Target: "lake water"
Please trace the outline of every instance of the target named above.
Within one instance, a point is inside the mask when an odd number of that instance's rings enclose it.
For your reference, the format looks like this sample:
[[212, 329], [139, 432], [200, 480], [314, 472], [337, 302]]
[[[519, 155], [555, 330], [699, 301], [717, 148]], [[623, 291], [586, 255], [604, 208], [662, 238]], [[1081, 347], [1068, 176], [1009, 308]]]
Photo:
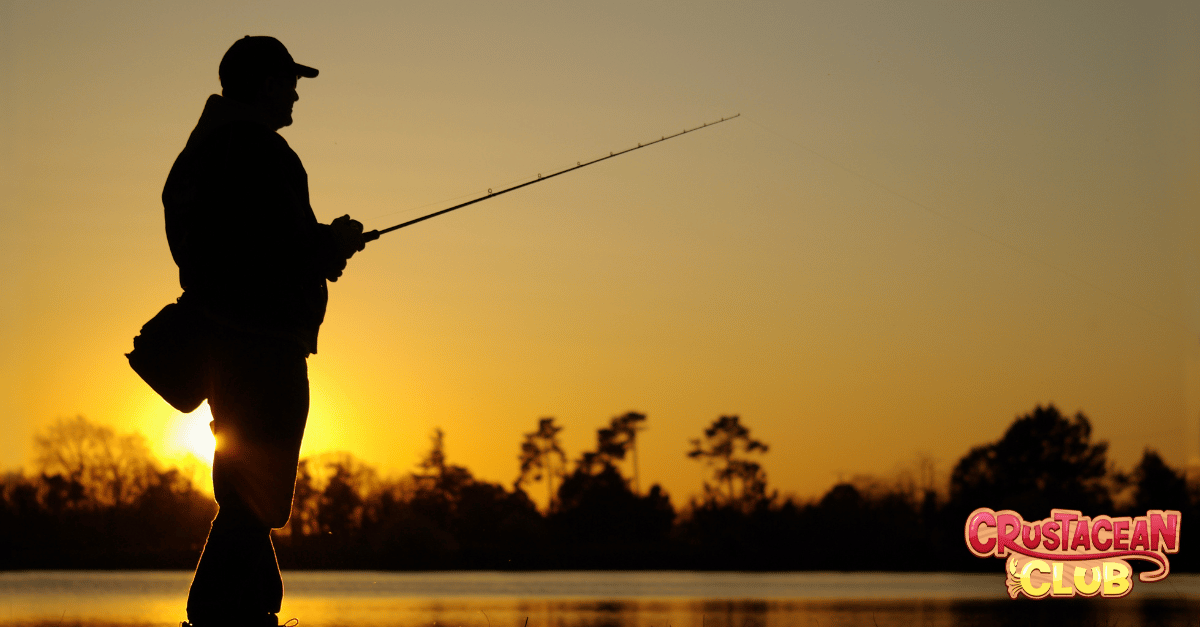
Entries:
[[[1002, 575], [927, 573], [739, 573], [656, 572], [543, 572], [521, 573], [466, 572], [410, 573], [285, 571], [286, 596], [280, 619], [299, 618], [301, 627], [498, 627], [539, 627], [740, 627], [949, 625], [1200, 625], [1200, 575], [1171, 574], [1164, 582], [1135, 585], [1133, 593], [1122, 599], [1008, 599]], [[39, 571], [31, 572], [0, 572], [0, 626], [177, 626], [182, 619], [191, 572], [105, 572]]]

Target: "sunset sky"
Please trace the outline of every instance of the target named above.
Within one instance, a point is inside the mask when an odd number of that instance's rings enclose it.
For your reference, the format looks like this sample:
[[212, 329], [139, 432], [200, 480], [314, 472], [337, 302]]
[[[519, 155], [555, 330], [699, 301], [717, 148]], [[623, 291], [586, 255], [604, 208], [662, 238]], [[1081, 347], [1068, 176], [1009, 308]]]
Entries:
[[177, 457], [208, 418], [178, 415], [136, 376], [123, 357], [140, 325], [181, 292], [163, 231], [161, 187], [209, 95], [220, 91], [216, 67], [227, 47], [243, 35], [274, 35], [320, 77], [301, 80], [294, 125], [281, 131], [308, 169], [313, 208], [324, 223], [347, 212], [371, 228], [386, 227], [478, 194], [735, 113], [742, 117], [385, 236], [354, 258], [332, 293], [318, 354], [308, 359], [313, 395], [305, 452], [346, 450], [392, 474], [412, 470], [435, 427], [445, 429], [448, 458], [488, 480], [512, 484], [520, 440], [544, 415], [557, 418], [571, 460], [595, 443], [595, 430], [629, 409], [649, 415], [639, 442], [643, 486], [661, 482], [678, 504], [699, 491], [707, 469], [685, 457], [689, 440], [720, 415], [737, 414], [770, 449], [763, 462], [772, 486], [808, 498], [855, 474], [893, 475], [926, 454], [946, 473], [970, 447], [997, 439], [1015, 416], [1047, 403], [1086, 415], [1126, 469], [1150, 446], [1176, 466], [1200, 459], [1200, 5], [1195, 2], [460, 3], [0, 2], [0, 428], [0, 469], [29, 466], [33, 435], [58, 418], [81, 414], [122, 431], [142, 431], [165, 459]]

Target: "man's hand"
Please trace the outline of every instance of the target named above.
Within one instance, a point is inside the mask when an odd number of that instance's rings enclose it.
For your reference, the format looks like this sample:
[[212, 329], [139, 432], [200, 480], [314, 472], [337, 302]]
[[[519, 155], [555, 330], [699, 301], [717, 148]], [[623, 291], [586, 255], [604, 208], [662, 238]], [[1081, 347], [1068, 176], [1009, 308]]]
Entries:
[[354, 253], [364, 249], [366, 242], [363, 236], [363, 224], [352, 219], [347, 214], [333, 220], [330, 225], [335, 245], [343, 258], [348, 259], [352, 257]]
[[330, 231], [338, 257], [335, 267], [331, 267], [325, 278], [335, 283], [341, 275], [346, 266], [346, 261], [356, 252], [363, 250], [367, 241], [363, 235], [363, 225], [358, 221], [351, 219], [347, 214], [333, 220], [330, 224]]
[[345, 259], [339, 259], [334, 266], [328, 268], [325, 278], [331, 282], [336, 282], [341, 275], [343, 270], [346, 268], [347, 262]]

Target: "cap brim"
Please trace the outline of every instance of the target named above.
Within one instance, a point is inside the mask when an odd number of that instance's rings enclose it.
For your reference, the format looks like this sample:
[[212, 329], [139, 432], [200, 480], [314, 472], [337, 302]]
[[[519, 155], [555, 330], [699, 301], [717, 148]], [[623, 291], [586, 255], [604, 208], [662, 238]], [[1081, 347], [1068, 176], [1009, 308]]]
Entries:
[[307, 78], [314, 78], [318, 76], [319, 71], [314, 68], [296, 63], [294, 63], [296, 76]]

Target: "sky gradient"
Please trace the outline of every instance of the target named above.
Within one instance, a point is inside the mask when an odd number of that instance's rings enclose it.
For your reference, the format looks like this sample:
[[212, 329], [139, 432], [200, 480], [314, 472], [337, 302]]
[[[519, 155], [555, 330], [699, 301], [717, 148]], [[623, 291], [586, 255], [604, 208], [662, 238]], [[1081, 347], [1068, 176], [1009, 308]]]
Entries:
[[141, 324], [180, 293], [162, 225], [161, 186], [209, 94], [220, 93], [216, 67], [229, 44], [246, 33], [275, 35], [321, 76], [300, 81], [293, 126], [280, 131], [308, 168], [313, 208], [324, 223], [347, 212], [371, 228], [386, 227], [459, 200], [737, 112], [743, 117], [391, 234], [356, 255], [332, 291], [318, 354], [308, 360], [313, 396], [305, 453], [345, 449], [389, 472], [411, 471], [435, 426], [445, 430], [448, 458], [488, 480], [512, 483], [520, 440], [544, 415], [557, 417], [570, 458], [595, 445], [595, 430], [629, 409], [649, 415], [639, 442], [642, 486], [661, 482], [677, 503], [698, 492], [707, 470], [685, 457], [689, 440], [721, 414], [737, 414], [771, 450], [762, 461], [774, 488], [807, 498], [854, 474], [892, 475], [926, 454], [946, 473], [970, 447], [997, 439], [1015, 416], [1047, 402], [1088, 416], [1119, 466], [1128, 467], [1150, 446], [1176, 466], [1200, 461], [1200, 12], [1195, 3], [346, 3], [2, 2], [0, 8], [0, 249], [7, 270], [0, 279], [0, 468], [30, 463], [32, 435], [59, 417], [79, 415], [147, 435], [165, 457], [183, 453], [182, 437], [205, 419], [178, 415], [135, 376], [123, 357]]

